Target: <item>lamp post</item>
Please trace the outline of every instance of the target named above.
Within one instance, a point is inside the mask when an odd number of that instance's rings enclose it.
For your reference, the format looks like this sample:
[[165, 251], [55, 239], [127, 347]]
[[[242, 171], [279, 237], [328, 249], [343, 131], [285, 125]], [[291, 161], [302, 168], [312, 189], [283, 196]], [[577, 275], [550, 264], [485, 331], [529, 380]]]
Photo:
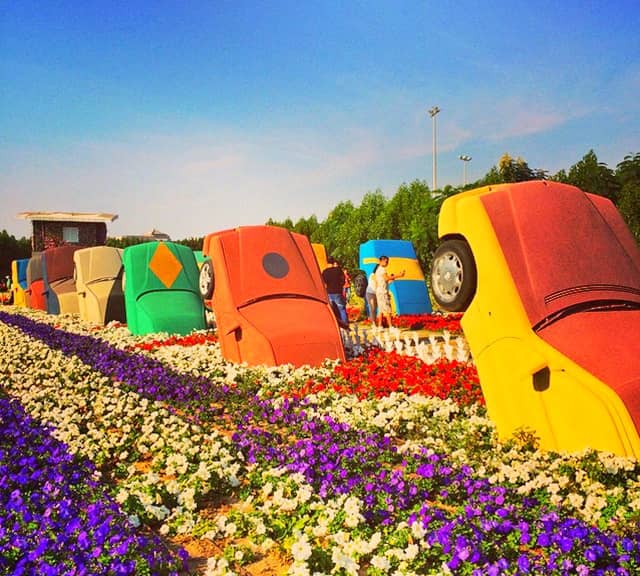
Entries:
[[433, 193], [437, 188], [437, 157], [436, 134], [436, 115], [440, 112], [440, 108], [434, 105], [428, 112], [432, 119], [433, 157], [432, 173], [433, 181]]
[[459, 159], [463, 161], [463, 186], [466, 186], [467, 174], [467, 163], [472, 160], [472, 157], [467, 155], [461, 155], [460, 154]]

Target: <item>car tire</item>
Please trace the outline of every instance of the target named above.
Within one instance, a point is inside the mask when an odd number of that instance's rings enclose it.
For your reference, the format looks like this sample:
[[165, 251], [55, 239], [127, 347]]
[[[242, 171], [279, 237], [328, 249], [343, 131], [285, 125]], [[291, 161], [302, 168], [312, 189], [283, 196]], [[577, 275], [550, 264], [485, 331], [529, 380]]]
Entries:
[[210, 299], [213, 295], [215, 282], [214, 277], [214, 271], [212, 263], [210, 259], [206, 259], [202, 264], [199, 275], [199, 289], [201, 297], [206, 300]]
[[476, 292], [477, 282], [477, 271], [474, 258], [467, 241], [456, 239], [450, 239], [443, 242], [437, 249], [434, 255], [431, 272], [431, 286], [434, 299], [441, 308], [450, 312], [461, 312], [467, 309]]
[[353, 285], [355, 294], [360, 298], [364, 298], [366, 291], [367, 286], [368, 282], [365, 272], [359, 271], [355, 276], [353, 280]]

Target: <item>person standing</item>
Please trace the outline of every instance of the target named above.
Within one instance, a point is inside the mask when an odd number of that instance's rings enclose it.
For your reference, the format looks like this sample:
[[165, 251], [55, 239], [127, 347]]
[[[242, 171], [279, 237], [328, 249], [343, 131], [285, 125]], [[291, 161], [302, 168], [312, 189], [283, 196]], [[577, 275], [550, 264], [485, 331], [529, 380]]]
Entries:
[[351, 278], [348, 271], [345, 269], [344, 270], [343, 269], [344, 277], [343, 295], [346, 303], [348, 303], [350, 298], [351, 292]]
[[376, 272], [380, 264], [376, 264], [375, 268], [368, 278], [368, 281], [365, 293], [365, 298], [368, 309], [369, 318], [372, 326], [376, 325], [377, 307], [376, 284]]
[[330, 256], [326, 259], [329, 267], [322, 271], [322, 275], [327, 291], [329, 300], [332, 306], [337, 312], [338, 321], [341, 327], [345, 328], [349, 327], [348, 317], [346, 309], [346, 304], [343, 293], [345, 279], [344, 272], [334, 257]]
[[386, 273], [389, 260], [388, 256], [382, 255], [379, 259], [379, 263], [375, 273], [376, 287], [376, 296], [378, 309], [377, 324], [382, 327], [384, 321], [390, 329], [392, 325], [391, 318], [391, 307], [390, 296], [388, 288], [388, 284], [398, 278], [404, 277], [405, 273], [404, 269], [399, 275]]

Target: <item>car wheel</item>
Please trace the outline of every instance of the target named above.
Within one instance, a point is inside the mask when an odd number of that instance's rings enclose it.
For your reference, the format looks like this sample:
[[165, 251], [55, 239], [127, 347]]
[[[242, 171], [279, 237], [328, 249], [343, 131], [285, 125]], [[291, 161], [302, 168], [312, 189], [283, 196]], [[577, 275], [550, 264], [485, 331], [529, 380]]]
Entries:
[[360, 271], [356, 275], [353, 280], [353, 284], [355, 293], [358, 297], [362, 298], [365, 296], [367, 285], [367, 278], [365, 273]]
[[216, 327], [215, 315], [213, 311], [209, 309], [205, 308], [205, 320], [207, 327], [211, 329], [215, 329]]
[[214, 289], [214, 272], [212, 263], [210, 259], [208, 259], [203, 262], [199, 275], [199, 290], [203, 299], [207, 300], [212, 297]]
[[443, 242], [437, 249], [434, 255], [431, 273], [432, 291], [437, 304], [446, 311], [457, 312], [466, 310], [475, 294], [477, 283], [477, 272], [473, 255], [467, 242], [463, 240], [451, 239]]

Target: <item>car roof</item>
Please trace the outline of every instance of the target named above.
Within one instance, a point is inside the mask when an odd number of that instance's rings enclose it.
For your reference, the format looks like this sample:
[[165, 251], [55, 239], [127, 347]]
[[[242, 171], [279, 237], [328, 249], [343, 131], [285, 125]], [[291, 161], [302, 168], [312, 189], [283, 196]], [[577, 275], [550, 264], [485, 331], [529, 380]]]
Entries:
[[520, 184], [493, 187], [482, 193], [481, 200], [488, 215], [531, 323], [534, 326], [548, 317], [568, 307], [598, 300], [629, 300], [640, 304], [640, 251], [618, 212], [610, 201], [605, 198], [588, 194], [575, 187], [553, 182], [534, 181]]

